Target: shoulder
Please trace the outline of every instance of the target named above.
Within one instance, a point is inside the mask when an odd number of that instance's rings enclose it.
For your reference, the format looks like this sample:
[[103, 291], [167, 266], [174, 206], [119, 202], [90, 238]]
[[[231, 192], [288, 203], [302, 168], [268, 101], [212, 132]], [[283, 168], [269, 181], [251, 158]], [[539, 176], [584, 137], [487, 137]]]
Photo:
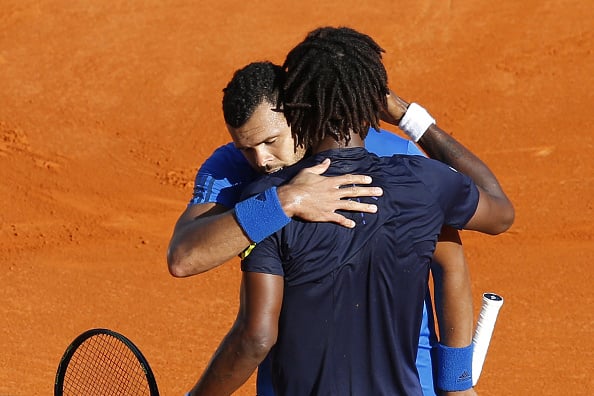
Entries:
[[221, 146], [214, 151], [207, 159], [204, 163], [203, 166], [207, 165], [213, 167], [222, 166], [229, 163], [240, 165], [249, 165], [239, 150], [235, 147], [233, 143], [228, 143], [228, 144]]
[[212, 202], [219, 203], [228, 207], [233, 207], [237, 201], [242, 188], [248, 183], [255, 179], [258, 175], [251, 167], [241, 152], [234, 147], [233, 143], [229, 143], [216, 149], [206, 161], [202, 164], [197, 173], [195, 179], [193, 196], [189, 205], [200, 203]]
[[439, 175], [445, 173], [449, 174], [452, 173], [457, 174], [458, 172], [453, 168], [439, 161], [427, 157], [411, 155], [396, 155], [392, 157], [397, 159], [400, 164], [410, 170], [413, 174], [417, 175], [421, 179], [429, 177], [432, 175]]
[[231, 182], [231, 184], [253, 180], [257, 174], [251, 167], [241, 152], [235, 147], [232, 142], [218, 148], [207, 158], [198, 171], [198, 175], [209, 176], [219, 180], [225, 179]]
[[390, 156], [394, 154], [419, 155], [424, 155], [420, 149], [410, 140], [401, 137], [391, 132], [384, 130], [376, 130], [371, 127], [365, 141], [365, 146], [367, 150], [379, 156]]
[[462, 193], [476, 188], [471, 178], [448, 165], [433, 159], [416, 156], [401, 156], [400, 160], [403, 164], [415, 177], [419, 179], [432, 194], [436, 198], [444, 195], [447, 196], [455, 195], [454, 193]]
[[446, 185], [452, 181], [452, 178], [457, 178], [461, 176], [456, 170], [445, 164], [433, 159], [422, 156], [396, 154], [389, 157], [380, 157], [379, 161], [382, 165], [382, 170], [391, 176], [396, 177], [401, 181], [407, 180], [409, 182], [415, 180], [419, 182], [431, 191], [435, 191], [440, 186]]

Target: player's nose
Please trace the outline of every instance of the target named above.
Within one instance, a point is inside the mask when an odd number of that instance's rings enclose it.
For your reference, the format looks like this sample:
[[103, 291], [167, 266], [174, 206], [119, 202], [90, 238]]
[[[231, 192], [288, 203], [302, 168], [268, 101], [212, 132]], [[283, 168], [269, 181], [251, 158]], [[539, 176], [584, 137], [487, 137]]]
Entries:
[[270, 163], [272, 162], [273, 158], [268, 151], [263, 149], [258, 148], [255, 150], [255, 154], [254, 158], [256, 166], [263, 171], [265, 171]]

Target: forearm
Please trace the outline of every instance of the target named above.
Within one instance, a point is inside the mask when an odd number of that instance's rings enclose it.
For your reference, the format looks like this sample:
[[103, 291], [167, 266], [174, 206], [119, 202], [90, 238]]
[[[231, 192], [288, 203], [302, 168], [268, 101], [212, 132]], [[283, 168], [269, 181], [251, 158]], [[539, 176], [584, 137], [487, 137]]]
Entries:
[[185, 277], [205, 272], [222, 264], [235, 257], [249, 246], [251, 242], [237, 222], [232, 209], [219, 214], [195, 219], [177, 227], [170, 243], [167, 257], [169, 269], [172, 275], [179, 277]]
[[[495, 176], [483, 161], [435, 124], [431, 124], [422, 134], [420, 138], [417, 142], [430, 157], [446, 164], [467, 175], [479, 186], [489, 194], [493, 196], [498, 196], [507, 199]], [[382, 120], [396, 126], [402, 127], [401, 123], [410, 105], [409, 103], [391, 91], [387, 103], [387, 107], [382, 116]]]
[[449, 227], [443, 227], [435, 252], [431, 268], [434, 280], [434, 294], [440, 337], [440, 343], [452, 347], [466, 347], [471, 343], [473, 327], [473, 312], [471, 282], [468, 266], [465, 260], [462, 244], [458, 231]]
[[176, 224], [168, 249], [167, 259], [170, 273], [177, 277], [185, 277], [205, 272], [222, 264], [236, 256], [243, 251], [253, 242], [258, 242], [278, 231], [289, 222], [291, 217], [296, 216], [308, 221], [333, 222], [346, 227], [354, 227], [354, 221], [336, 212], [343, 210], [373, 213], [377, 210], [377, 206], [347, 198], [356, 198], [366, 196], [380, 196], [382, 192], [381, 188], [363, 186], [372, 182], [370, 176], [349, 174], [331, 177], [320, 176], [330, 167], [330, 161], [326, 160], [320, 164], [303, 170], [288, 183], [278, 188], [269, 188], [264, 192], [266, 199], [252, 197], [237, 203], [234, 210], [229, 210], [217, 203], [207, 203], [195, 205], [186, 209]]
[[507, 230], [513, 223], [515, 215], [513, 205], [504, 192], [495, 176], [486, 164], [455, 139], [436, 125], [435, 120], [427, 111], [417, 104], [408, 104], [396, 95], [391, 93], [388, 108], [391, 109], [392, 121], [395, 122], [402, 113], [402, 109], [406, 106], [406, 110], [398, 122], [399, 127], [413, 140], [418, 143], [429, 156], [448, 165], [471, 178], [478, 187], [480, 196], [475, 213], [464, 228], [491, 234], [498, 234]]
[[191, 395], [195, 396], [200, 395], [214, 396], [231, 394], [243, 384], [267, 355], [275, 343], [278, 335], [278, 322], [282, 305], [284, 282], [282, 277], [268, 274], [244, 272], [240, 291], [240, 308], [236, 321], [216, 352], [203, 375], [193, 389]]
[[495, 235], [502, 233], [509, 229], [513, 223], [515, 216], [513, 205], [504, 192], [495, 176], [485, 163], [440, 128], [433, 124], [428, 128], [419, 141], [422, 148], [432, 157], [469, 176], [478, 187], [480, 195], [476, 211], [464, 228]]
[[443, 227], [435, 250], [433, 262], [431, 267], [433, 276], [435, 290], [434, 294], [439, 332], [439, 343], [436, 347], [436, 365], [437, 369], [436, 382], [438, 388], [453, 391], [460, 391], [451, 393], [443, 392], [444, 395], [473, 395], [471, 374], [472, 368], [472, 345], [473, 315], [471, 285], [470, 277], [458, 231], [449, 227]]
[[487, 165], [469, 150], [436, 125], [432, 124], [427, 130], [420, 139], [418, 143], [431, 158], [438, 160], [469, 176], [475, 183], [485, 191], [492, 196], [508, 200], [497, 179]]
[[[473, 325], [472, 296], [470, 290], [470, 280], [467, 272], [461, 271], [434, 271], [436, 312], [439, 329], [439, 344], [437, 348], [437, 387], [448, 391], [441, 390], [438, 394], [442, 396], [450, 395], [469, 396], [477, 394], [472, 387], [472, 335]], [[466, 378], [463, 383], [459, 382], [461, 378]], [[440, 273], [436, 278], [435, 273]]]
[[466, 266], [453, 270], [443, 268], [433, 264], [432, 268], [434, 279], [434, 289], [437, 319], [439, 328], [440, 339], [440, 343], [447, 346], [457, 348], [466, 347], [472, 342], [473, 320], [473, 311], [471, 285], [470, 277]]
[[204, 373], [190, 393], [193, 396], [217, 396], [230, 395], [242, 386], [249, 378], [266, 355], [266, 352], [258, 348], [252, 348], [253, 344], [245, 341], [241, 335], [240, 326], [236, 325], [225, 338], [216, 352]]

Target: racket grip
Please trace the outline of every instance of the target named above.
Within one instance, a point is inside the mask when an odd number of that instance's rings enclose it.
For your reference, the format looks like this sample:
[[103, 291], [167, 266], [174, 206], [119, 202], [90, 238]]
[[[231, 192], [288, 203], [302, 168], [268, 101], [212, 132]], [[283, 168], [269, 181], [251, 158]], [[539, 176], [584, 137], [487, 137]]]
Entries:
[[473, 337], [474, 350], [473, 355], [472, 368], [473, 386], [475, 386], [480, 376], [492, 336], [499, 311], [504, 301], [502, 297], [494, 293], [483, 293], [482, 304], [476, 328]]

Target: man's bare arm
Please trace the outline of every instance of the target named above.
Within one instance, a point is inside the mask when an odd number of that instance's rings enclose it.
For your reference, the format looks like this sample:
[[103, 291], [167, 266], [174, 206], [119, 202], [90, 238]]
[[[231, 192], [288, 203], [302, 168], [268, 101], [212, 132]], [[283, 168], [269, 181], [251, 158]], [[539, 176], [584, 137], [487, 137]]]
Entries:
[[465, 347], [471, 344], [473, 327], [473, 312], [471, 282], [467, 264], [465, 259], [462, 245], [458, 231], [446, 225], [442, 230], [439, 240], [436, 247], [431, 268], [434, 279], [434, 292], [441, 344], [453, 347]]
[[[431, 268], [434, 279], [434, 297], [441, 344], [453, 348], [464, 348], [472, 344], [473, 318], [473, 313], [471, 283], [468, 267], [465, 259], [462, 245], [458, 231], [450, 227], [444, 226], [436, 247]], [[424, 137], [426, 145], [421, 145], [425, 150], [427, 154], [451, 166], [455, 164], [460, 165], [452, 156], [446, 155], [451, 148], [446, 140], [436, 140], [427, 130]], [[393, 125], [398, 126], [407, 109], [409, 104], [391, 92], [387, 99], [387, 107], [382, 116], [383, 120]], [[472, 388], [463, 391], [453, 392], [442, 391], [438, 394], [445, 396], [477, 396], [476, 391]], [[474, 175], [475, 183], [488, 183], [491, 174], [487, 167], [487, 172], [478, 172]], [[462, 158], [462, 162], [471, 160], [480, 161], [476, 157], [472, 158]], [[493, 189], [493, 193], [498, 194], [497, 189]], [[429, 129], [437, 127], [433, 124]], [[471, 166], [472, 162], [465, 164]]]
[[[470, 177], [479, 188], [480, 195], [479, 204], [475, 214], [467, 224], [464, 228], [490, 234], [499, 234], [509, 229], [513, 223], [515, 214], [513, 206], [501, 187], [496, 177], [484, 162], [451, 136], [433, 123], [424, 133], [418, 142], [421, 147], [430, 157], [446, 164]], [[382, 116], [382, 120], [398, 126], [409, 105], [407, 102], [391, 91], [387, 98], [387, 107]]]
[[434, 124], [430, 126], [419, 141], [420, 145], [431, 157], [447, 164], [470, 177], [479, 188], [480, 196], [479, 203], [475, 214], [464, 228], [494, 235], [507, 231], [511, 226], [515, 215], [513, 205], [504, 192], [495, 176], [485, 163], [447, 133]]
[[232, 211], [222, 205], [213, 203], [202, 203], [187, 207], [176, 223], [169, 245], [167, 255], [168, 267], [171, 274], [176, 277], [185, 277], [205, 272], [218, 266], [237, 256], [242, 251], [249, 246], [251, 242], [238, 224]]
[[240, 309], [235, 323], [220, 345], [200, 379], [189, 394], [193, 396], [217, 396], [230, 395], [243, 385], [266, 356], [276, 341], [278, 333], [278, 322], [282, 305], [284, 282], [282, 276], [246, 272], [243, 276], [241, 290]]
[[[464, 348], [472, 343], [473, 330], [474, 326], [471, 281], [467, 263], [465, 259], [461, 240], [458, 231], [445, 225], [442, 229], [435, 251], [431, 268], [434, 280], [434, 297], [441, 344], [454, 348]], [[476, 391], [472, 388], [464, 391], [452, 392], [441, 392], [442, 396], [476, 396]]]
[[[226, 262], [245, 250], [252, 243], [236, 220], [233, 210], [214, 203], [192, 205], [184, 211], [176, 223], [169, 245], [167, 256], [169, 270], [172, 275], [178, 277], [185, 277], [205, 272]], [[360, 175], [344, 175], [332, 177], [321, 176], [331, 164], [328, 160], [316, 166], [304, 169], [286, 185], [277, 188], [278, 197], [285, 214], [289, 217], [297, 216], [307, 221], [332, 222], [351, 228], [355, 225], [353, 221], [337, 213], [336, 210], [343, 210], [373, 213], [378, 209], [375, 205], [344, 199], [366, 196], [380, 196], [382, 192], [381, 188], [363, 186], [371, 183], [371, 177]], [[262, 212], [262, 217], [268, 215]], [[345, 188], [340, 186], [350, 186]]]

